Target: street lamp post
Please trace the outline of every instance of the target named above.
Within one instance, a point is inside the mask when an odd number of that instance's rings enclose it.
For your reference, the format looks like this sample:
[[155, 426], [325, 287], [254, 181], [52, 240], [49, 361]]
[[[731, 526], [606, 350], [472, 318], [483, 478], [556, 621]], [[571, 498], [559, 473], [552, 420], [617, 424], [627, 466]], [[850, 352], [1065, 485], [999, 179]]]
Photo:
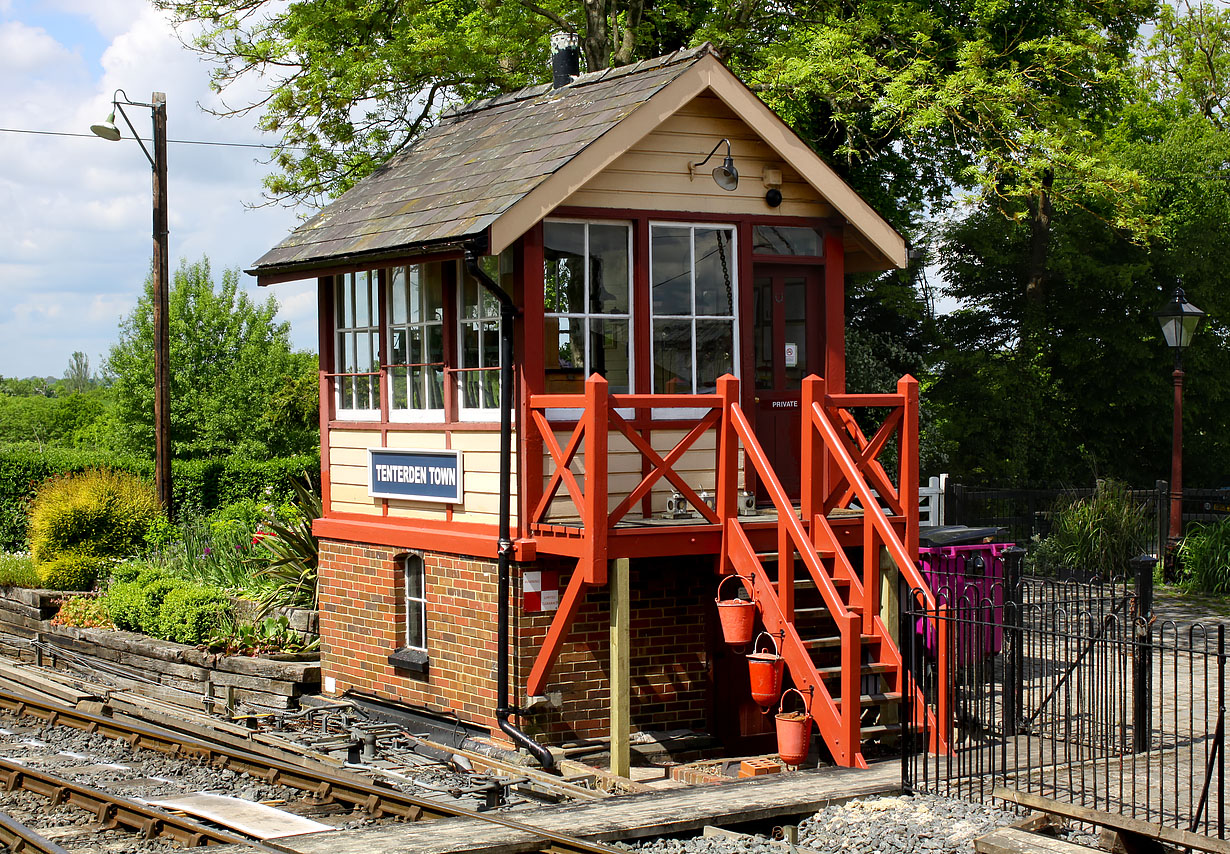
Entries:
[[[91, 126], [91, 131], [103, 139], [118, 141], [122, 134], [113, 122], [117, 109], [151, 164], [153, 172], [153, 258], [154, 392], [155, 478], [158, 498], [169, 517], [173, 515], [171, 457], [169, 347], [169, 268], [168, 245], [166, 97], [164, 93], [153, 92], [150, 103], [132, 102], [123, 90], [117, 90], [113, 96], [113, 111], [106, 121]], [[153, 124], [153, 154], [145, 145], [123, 109], [125, 105], [151, 108]]]
[[1182, 287], [1176, 287], [1171, 301], [1155, 313], [1168, 346], [1173, 350], [1174, 356], [1173, 380], [1174, 384], [1174, 405], [1172, 449], [1172, 469], [1170, 487], [1170, 507], [1168, 536], [1166, 548], [1166, 563], [1169, 574], [1173, 574], [1175, 553], [1182, 534], [1182, 395], [1184, 375], [1182, 360], [1183, 351], [1190, 343], [1205, 313], [1187, 301]]

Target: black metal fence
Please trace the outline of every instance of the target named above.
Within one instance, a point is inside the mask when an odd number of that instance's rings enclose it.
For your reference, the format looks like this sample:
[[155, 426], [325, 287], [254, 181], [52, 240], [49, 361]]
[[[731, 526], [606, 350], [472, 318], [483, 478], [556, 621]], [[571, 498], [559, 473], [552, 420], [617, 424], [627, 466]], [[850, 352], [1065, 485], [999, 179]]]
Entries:
[[1151, 612], [1152, 560], [1136, 561], [1134, 578], [1105, 583], [1058, 582], [1020, 576], [1021, 552], [1013, 551], [1004, 578], [960, 583], [936, 590], [937, 609], [925, 610], [910, 596], [902, 620], [902, 653], [908, 669], [902, 767], [904, 788], [990, 801], [999, 787], [1225, 839], [1225, 791], [1224, 725], [1227, 659], [1224, 626], [1155, 621]]

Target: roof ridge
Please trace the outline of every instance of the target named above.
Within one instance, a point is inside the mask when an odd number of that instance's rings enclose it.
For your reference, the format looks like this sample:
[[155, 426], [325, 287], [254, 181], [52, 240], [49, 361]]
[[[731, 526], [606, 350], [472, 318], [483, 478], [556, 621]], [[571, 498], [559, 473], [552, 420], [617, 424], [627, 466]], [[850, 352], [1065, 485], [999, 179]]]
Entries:
[[481, 99], [446, 110], [440, 115], [441, 121], [471, 114], [494, 107], [539, 97], [557, 91], [562, 93], [607, 80], [623, 77], [672, 65], [697, 60], [707, 55], [718, 57], [718, 52], [711, 42], [707, 41], [695, 47], [676, 50], [668, 54], [620, 66], [610, 66], [604, 69], [579, 75], [563, 86], [555, 88], [548, 82]]

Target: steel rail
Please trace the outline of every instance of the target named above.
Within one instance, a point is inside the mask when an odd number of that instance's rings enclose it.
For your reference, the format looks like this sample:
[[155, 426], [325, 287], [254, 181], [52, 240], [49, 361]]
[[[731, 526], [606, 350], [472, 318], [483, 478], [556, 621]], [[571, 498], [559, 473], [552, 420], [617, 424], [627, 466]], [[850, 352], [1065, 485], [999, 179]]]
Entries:
[[186, 759], [196, 759], [218, 767], [246, 773], [267, 783], [298, 789], [319, 800], [336, 802], [363, 809], [374, 817], [396, 817], [411, 821], [451, 818], [466, 818], [497, 825], [536, 837], [550, 844], [540, 849], [595, 854], [627, 854], [621, 850], [605, 844], [570, 837], [487, 812], [482, 813], [424, 799], [319, 769], [309, 769], [286, 761], [233, 747], [208, 742], [158, 727], [119, 721], [79, 710], [55, 701], [8, 689], [0, 689], [0, 707], [19, 716], [30, 715], [50, 725], [60, 725], [126, 742], [131, 746], [153, 750]]
[[0, 843], [7, 847], [10, 854], [25, 854], [29, 852], [40, 852], [40, 854], [70, 854], [65, 849], [14, 819], [6, 813], [0, 811]]
[[192, 819], [180, 816], [55, 775], [8, 760], [0, 759], [0, 785], [7, 793], [22, 789], [49, 799], [52, 805], [69, 804], [93, 814], [102, 829], [109, 830], [121, 827], [141, 833], [146, 839], [162, 836], [169, 837], [186, 848], [212, 844], [252, 846], [252, 840], [220, 829], [209, 827]]

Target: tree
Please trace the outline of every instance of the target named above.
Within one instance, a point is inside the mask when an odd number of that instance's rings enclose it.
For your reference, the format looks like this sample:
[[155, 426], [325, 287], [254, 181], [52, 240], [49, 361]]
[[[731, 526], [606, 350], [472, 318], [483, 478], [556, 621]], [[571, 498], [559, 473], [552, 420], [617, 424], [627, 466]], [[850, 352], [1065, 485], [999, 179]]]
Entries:
[[[238, 289], [239, 270], [225, 270], [219, 285], [215, 286], [207, 257], [190, 264], [184, 261], [174, 275], [169, 302], [172, 443], [176, 457], [193, 458], [237, 453], [257, 457], [311, 452], [316, 445], [316, 364], [313, 356], [293, 352], [289, 342], [289, 324], [276, 322], [277, 302], [273, 296], [258, 305]], [[113, 377], [118, 420], [127, 429], [127, 445], [136, 452], [148, 451], [153, 445], [153, 362], [152, 279], [147, 279], [145, 293], [132, 313], [120, 323], [120, 341], [111, 348], [105, 371]]]
[[82, 392], [90, 388], [93, 382], [88, 356], [82, 352], [75, 350], [70, 359], [69, 364], [65, 371], [63, 383], [65, 388], [71, 393], [77, 393]]

